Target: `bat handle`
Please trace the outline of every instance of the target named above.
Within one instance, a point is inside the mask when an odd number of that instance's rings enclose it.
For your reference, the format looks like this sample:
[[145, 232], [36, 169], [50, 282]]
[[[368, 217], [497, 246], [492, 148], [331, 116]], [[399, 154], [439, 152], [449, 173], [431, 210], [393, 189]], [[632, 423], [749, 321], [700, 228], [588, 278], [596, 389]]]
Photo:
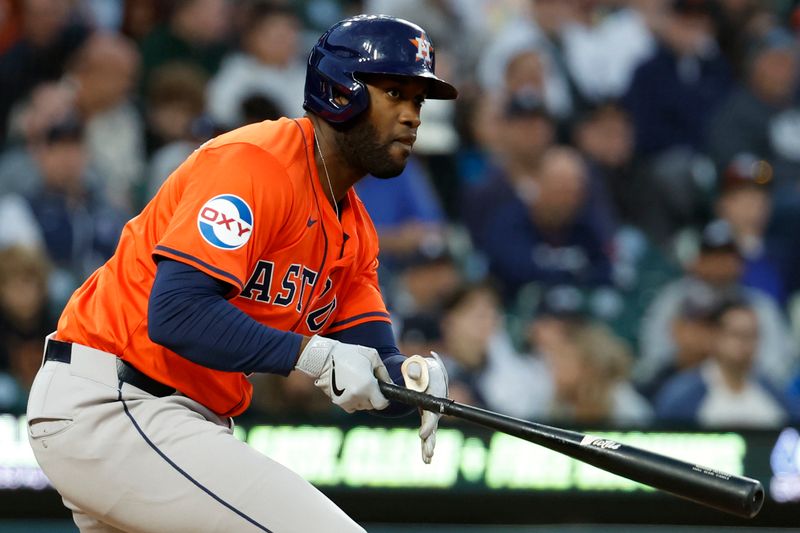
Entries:
[[419, 407], [426, 410], [443, 414], [450, 414], [454, 400], [444, 398], [440, 398], [432, 395], [417, 391], [393, 384], [379, 381], [379, 387], [382, 393], [387, 399], [401, 402], [405, 404]]

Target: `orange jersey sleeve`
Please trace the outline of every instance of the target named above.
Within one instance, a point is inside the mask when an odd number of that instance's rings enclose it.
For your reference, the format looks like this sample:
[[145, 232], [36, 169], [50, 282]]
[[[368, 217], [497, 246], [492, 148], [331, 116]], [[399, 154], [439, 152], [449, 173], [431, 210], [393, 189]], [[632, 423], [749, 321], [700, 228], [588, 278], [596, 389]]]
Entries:
[[241, 143], [202, 149], [175, 174], [176, 190], [183, 191], [175, 200], [174, 212], [164, 233], [154, 247], [153, 254], [184, 262], [232, 285], [240, 292], [262, 252], [276, 237], [289, 215], [292, 204], [292, 189], [284, 168], [270, 154], [251, 144]]

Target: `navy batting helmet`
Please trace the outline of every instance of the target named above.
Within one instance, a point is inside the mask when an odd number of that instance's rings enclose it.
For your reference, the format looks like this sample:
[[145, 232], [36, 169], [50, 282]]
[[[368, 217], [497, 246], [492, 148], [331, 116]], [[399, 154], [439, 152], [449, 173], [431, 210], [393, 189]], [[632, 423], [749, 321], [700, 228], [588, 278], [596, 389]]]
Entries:
[[[435, 76], [434, 71], [435, 64], [434, 49], [424, 30], [417, 25], [402, 19], [381, 15], [359, 15], [336, 23], [321, 36], [309, 55], [306, 75], [304, 108], [332, 123], [344, 123], [354, 118], [369, 107], [368, 91], [364, 83], [358, 79], [357, 74], [382, 74], [417, 77], [429, 80], [428, 99], [455, 99], [458, 91], [451, 85]], [[342, 95], [347, 101], [341, 104], [335, 100]]]

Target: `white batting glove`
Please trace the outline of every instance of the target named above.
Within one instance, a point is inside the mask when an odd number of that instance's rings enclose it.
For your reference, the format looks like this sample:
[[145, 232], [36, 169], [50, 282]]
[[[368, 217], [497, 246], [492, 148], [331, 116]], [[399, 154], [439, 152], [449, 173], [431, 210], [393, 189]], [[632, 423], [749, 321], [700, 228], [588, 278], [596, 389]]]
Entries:
[[[448, 378], [446, 370], [438, 354], [431, 352], [431, 357], [413, 356], [408, 362], [401, 367], [406, 387], [439, 397], [446, 398], [448, 394]], [[426, 410], [422, 410], [419, 434], [421, 441], [421, 450], [423, 462], [429, 464], [433, 456], [436, 440], [436, 432], [441, 414]], [[423, 361], [427, 368], [421, 366]], [[424, 378], [427, 373], [427, 380]]]
[[360, 410], [385, 409], [390, 403], [379, 390], [378, 381], [392, 382], [388, 372], [375, 349], [357, 345], [343, 343], [332, 339], [316, 335], [311, 338], [298, 359], [295, 368], [316, 379], [315, 383], [333, 402], [347, 412], [351, 413]]

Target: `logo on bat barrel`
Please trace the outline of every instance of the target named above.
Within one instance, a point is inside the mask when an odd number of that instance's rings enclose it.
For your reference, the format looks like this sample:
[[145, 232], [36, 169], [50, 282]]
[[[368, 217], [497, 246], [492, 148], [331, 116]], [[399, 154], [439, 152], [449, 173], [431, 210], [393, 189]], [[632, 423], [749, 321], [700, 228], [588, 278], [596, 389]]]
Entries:
[[590, 446], [605, 449], [618, 450], [621, 446], [621, 444], [615, 441], [601, 438], [594, 436], [589, 435], [585, 435], [582, 439], [580, 443], [581, 446]]

